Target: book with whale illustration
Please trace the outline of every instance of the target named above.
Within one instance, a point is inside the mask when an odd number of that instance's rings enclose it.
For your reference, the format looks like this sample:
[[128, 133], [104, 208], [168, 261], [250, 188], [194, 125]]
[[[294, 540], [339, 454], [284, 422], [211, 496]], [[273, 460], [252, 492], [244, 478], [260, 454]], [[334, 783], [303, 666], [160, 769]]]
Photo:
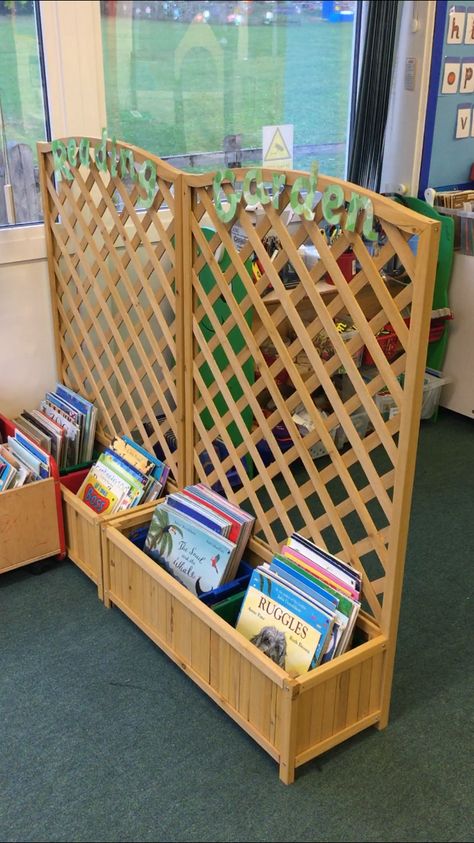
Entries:
[[144, 551], [182, 584], [197, 596], [218, 587], [230, 577], [233, 569], [233, 559], [237, 545], [224, 536], [212, 530], [190, 517], [165, 503], [159, 503], [155, 508], [145, 542]]

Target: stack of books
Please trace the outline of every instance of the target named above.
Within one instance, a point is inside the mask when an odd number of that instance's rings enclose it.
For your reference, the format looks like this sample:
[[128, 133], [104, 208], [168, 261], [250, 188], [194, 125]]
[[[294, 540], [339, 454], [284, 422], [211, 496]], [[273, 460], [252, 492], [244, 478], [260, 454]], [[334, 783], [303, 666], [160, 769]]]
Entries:
[[200, 483], [186, 486], [182, 491], [168, 494], [163, 502], [158, 503], [154, 511], [145, 542], [144, 551], [182, 584], [198, 597], [234, 579], [255, 522], [255, 517], [204, 484]]
[[22, 430], [15, 426], [13, 436], [9, 435], [6, 442], [0, 441], [0, 492], [19, 487], [31, 482], [51, 477], [51, 455], [41, 448], [28, 436], [24, 434]]
[[57, 383], [54, 391], [46, 393], [38, 408], [31, 410], [24, 410], [14, 421], [19, 428], [41, 448], [54, 458], [59, 469], [69, 468], [92, 460], [97, 422], [97, 408], [89, 401], [62, 384]]
[[168, 466], [128, 436], [115, 438], [109, 447], [104, 449], [85, 477], [77, 493], [79, 498], [98, 514], [112, 514], [154, 500], [159, 497], [166, 483], [169, 472]]
[[292, 676], [297, 676], [345, 652], [350, 646], [355, 623], [359, 612], [362, 582], [360, 572], [330, 554], [299, 534], [294, 532], [279, 553], [274, 556], [271, 562], [259, 565], [252, 573], [236, 623], [236, 629], [283, 669]]

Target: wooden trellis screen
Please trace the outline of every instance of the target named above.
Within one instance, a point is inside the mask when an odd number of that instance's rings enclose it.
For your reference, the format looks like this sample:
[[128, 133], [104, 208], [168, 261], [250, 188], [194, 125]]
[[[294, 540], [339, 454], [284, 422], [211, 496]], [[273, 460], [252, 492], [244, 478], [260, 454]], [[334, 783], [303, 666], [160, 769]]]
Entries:
[[[121, 144], [113, 148], [117, 170], [123, 152], [125, 165], [124, 177], [111, 174], [111, 167], [99, 169], [91, 156], [90, 165], [66, 165], [73, 178], [56, 178], [51, 144], [39, 144], [40, 173], [55, 324], [57, 368], [64, 383], [94, 401], [100, 409], [98, 438], [107, 444], [115, 434], [133, 435], [150, 448], [159, 445], [175, 479], [178, 475], [178, 451], [173, 444], [182, 439], [179, 429], [176, 365], [178, 337], [176, 276], [180, 273], [181, 173], [140, 150]], [[156, 164], [156, 192], [150, 207], [140, 212], [147, 192], [130, 174], [130, 155], [138, 168]], [[101, 144], [100, 140], [88, 139], [91, 150]]]
[[[386, 634], [396, 626], [407, 534], [437, 250], [438, 227], [394, 202], [341, 181], [319, 177], [318, 190], [322, 192], [336, 184], [342, 187], [347, 204], [353, 192], [371, 199], [380, 235], [377, 249], [359, 233], [346, 230], [329, 246], [323, 233], [321, 203], [315, 207], [315, 220], [298, 219], [289, 223], [291, 187], [300, 174], [288, 172], [277, 210], [268, 202], [253, 221], [242, 203], [232, 221], [224, 224], [215, 211], [212, 176], [188, 177], [190, 188], [185, 215], [184, 309], [194, 317], [185, 323], [193, 338], [187, 344], [187, 369], [193, 373], [194, 391], [187, 389], [185, 418], [193, 422], [187, 438], [186, 478], [220, 484], [225, 493], [253, 510], [257, 519], [256, 535], [274, 550], [295, 529], [364, 570], [365, 606]], [[389, 322], [398, 338], [401, 353], [392, 363], [388, 360], [375, 335]], [[350, 245], [359, 269], [349, 284], [336, 261]], [[396, 411], [384, 419], [374, 397], [383, 387], [394, 400]], [[324, 361], [315, 347], [321, 330], [330, 338], [335, 354]], [[354, 357], [363, 344], [371, 355], [373, 366], [363, 377]], [[405, 268], [405, 283], [386, 284], [382, 274], [400, 263]], [[280, 275], [289, 260], [300, 282], [293, 288], [286, 287]], [[334, 324], [342, 319], [354, 324], [357, 333], [346, 343]], [[314, 246], [320, 258], [308, 269], [299, 246]], [[217, 283], [208, 293], [202, 283], [202, 267], [208, 263]], [[276, 255], [268, 253], [263, 243], [270, 231], [278, 237], [280, 249]], [[301, 429], [292, 417], [303, 410], [309, 417], [313, 430]], [[256, 282], [247, 262], [252, 254], [258, 258], [262, 275]], [[219, 319], [214, 308], [217, 298], [228, 304], [226, 319]], [[231, 259], [225, 272], [216, 259], [222, 246]], [[235, 297], [233, 278], [237, 274], [245, 288], [245, 296]], [[366, 435], [362, 436], [356, 422], [362, 410], [368, 420]], [[244, 338], [238, 353], [228, 337], [237, 330]], [[204, 218], [216, 232], [210, 241], [201, 232]], [[250, 381], [243, 371], [250, 357], [257, 376]], [[328, 451], [324, 459], [314, 459], [311, 450], [320, 445]], [[206, 341], [202, 328], [204, 318], [211, 322], [213, 335]], [[250, 405], [252, 424], [246, 425], [241, 413]], [[225, 368], [216, 360], [216, 348], [225, 351]], [[346, 374], [343, 391], [336, 375], [342, 366]], [[326, 271], [334, 282], [333, 288], [321, 282]], [[275, 349], [274, 359], [262, 352], [269, 345]], [[203, 366], [212, 370], [212, 378], [203, 379]], [[271, 183], [272, 173], [263, 171], [263, 183]], [[232, 237], [232, 226], [240, 226], [240, 238]], [[236, 170], [236, 182], [242, 182], [244, 172]], [[337, 448], [342, 430], [345, 448]], [[234, 378], [241, 388], [227, 387]], [[231, 429], [231, 422], [237, 422], [238, 436]], [[407, 242], [415, 236], [416, 250]], [[243, 231], [247, 239], [239, 252]], [[330, 432], [339, 429], [336, 442]]]
[[[392, 201], [344, 182], [319, 176], [318, 192], [343, 188], [342, 221], [352, 194], [371, 200], [378, 237], [377, 249], [360, 231], [341, 226], [342, 234], [330, 244], [322, 231], [322, 202], [316, 203], [314, 220], [291, 212], [291, 190], [300, 173], [287, 172], [278, 203], [263, 204], [255, 220], [242, 202], [226, 224], [216, 212], [212, 175], [184, 175], [144, 151], [108, 141], [111, 156], [132, 149], [137, 166], [150, 161], [157, 169], [156, 190], [150, 207], [141, 212], [136, 205], [146, 192], [136, 182], [97, 168], [92, 159], [87, 167], [68, 164], [74, 179], [55, 179], [51, 144], [39, 144], [57, 338], [58, 368], [65, 382], [98, 403], [101, 413], [100, 434], [107, 440], [115, 433], [137, 433], [148, 446], [159, 443], [180, 485], [200, 479], [218, 487], [257, 516], [254, 547], [262, 557], [278, 547], [287, 535], [296, 529], [363, 570], [365, 607], [385, 634], [396, 633], [409, 515], [439, 231], [437, 224]], [[400, 353], [390, 363], [375, 335], [389, 322], [398, 338]], [[337, 261], [350, 245], [358, 266], [349, 284]], [[397, 410], [385, 419], [374, 398], [385, 387]], [[363, 376], [355, 358], [364, 345], [374, 364]], [[353, 323], [356, 331], [347, 343], [335, 326], [338, 319]], [[284, 284], [281, 270], [290, 263], [300, 282], [292, 288]], [[334, 354], [323, 360], [316, 347], [324, 330]], [[386, 275], [396, 265], [405, 268], [405, 283], [387, 282]], [[264, 243], [270, 232], [279, 239], [278, 253], [268, 253]], [[318, 258], [310, 267], [304, 258], [302, 247], [314, 246]], [[309, 433], [294, 420], [295, 412], [310, 419]], [[258, 281], [250, 268], [255, 256], [261, 266]], [[362, 413], [367, 421], [363, 436], [356, 420]], [[247, 171], [235, 170], [235, 190]], [[272, 184], [272, 173], [263, 170], [263, 183]], [[327, 451], [324, 457], [313, 458], [316, 446]], [[170, 431], [179, 448], [170, 447]], [[274, 361], [263, 350], [273, 347]], [[329, 272], [333, 287], [323, 280]]]

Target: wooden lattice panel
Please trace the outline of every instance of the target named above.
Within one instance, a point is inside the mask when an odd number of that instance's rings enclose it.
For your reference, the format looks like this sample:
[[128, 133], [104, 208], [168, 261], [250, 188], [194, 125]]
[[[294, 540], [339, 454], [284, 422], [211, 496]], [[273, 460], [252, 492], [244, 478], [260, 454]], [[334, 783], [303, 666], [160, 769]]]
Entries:
[[[52, 144], [38, 144], [55, 324], [58, 374], [64, 383], [96, 403], [99, 409], [98, 437], [107, 443], [116, 434], [130, 434], [150, 448], [158, 445], [176, 479], [178, 475], [178, 451], [174, 444], [180, 440], [178, 416], [177, 335], [178, 331], [176, 277], [179, 271], [181, 226], [181, 173], [148, 154], [121, 143], [107, 143], [106, 167], [98, 168], [92, 152], [101, 141], [88, 138], [91, 150], [85, 166], [78, 155], [64, 165], [73, 177], [57, 179]], [[156, 167], [155, 191], [150, 207], [142, 208], [147, 204], [145, 187], [130, 177], [130, 154], [138, 169], [151, 165]], [[128, 165], [122, 172], [119, 168], [122, 152]]]
[[[185, 313], [192, 313], [192, 322], [185, 321], [188, 372], [192, 372], [194, 390], [186, 390], [186, 419], [193, 419], [193, 431], [187, 430], [187, 479], [206, 481], [256, 514], [256, 535], [274, 550], [296, 529], [363, 570], [365, 607], [383, 627], [398, 600], [406, 541], [439, 230], [437, 225], [391, 201], [341, 181], [319, 177], [318, 190], [322, 192], [335, 183], [342, 188], [347, 206], [353, 191], [372, 201], [376, 228], [381, 232], [377, 248], [359, 232], [361, 222], [329, 244], [322, 231], [322, 203], [316, 204], [313, 221], [300, 216], [290, 222], [290, 190], [299, 174], [287, 173], [278, 208], [265, 203], [255, 220], [242, 203], [231, 221], [223, 223], [215, 208], [212, 176], [188, 177], [189, 238], [185, 250]], [[389, 362], [375, 334], [389, 322], [397, 337], [398, 352], [395, 359]], [[336, 261], [350, 245], [357, 263], [356, 276], [348, 283]], [[376, 396], [384, 387], [394, 406], [389, 418], [382, 414]], [[284, 284], [282, 270], [290, 261], [299, 282], [292, 288]], [[355, 332], [347, 342], [335, 325], [340, 320], [354, 324]], [[358, 359], [362, 346], [372, 359], [372, 370], [361, 372]], [[270, 232], [280, 240], [278, 254], [269, 254], [264, 244]], [[404, 283], [387, 280], [387, 272], [395, 266], [404, 268]], [[319, 259], [308, 267], [301, 246], [316, 248]], [[325, 360], [321, 354], [321, 337], [330, 341], [334, 356]], [[302, 429], [294, 418], [296, 411], [309, 417], [311, 430]], [[257, 281], [251, 270], [251, 257], [257, 257], [263, 274]], [[236, 223], [245, 234], [244, 244], [232, 235]], [[236, 189], [247, 171], [236, 171]], [[324, 449], [326, 456], [314, 458], [315, 449]], [[271, 173], [263, 172], [264, 183], [272, 183]], [[328, 272], [334, 284], [328, 287], [323, 277]], [[203, 227], [216, 232], [210, 237], [204, 235]], [[222, 248], [231, 260], [222, 262]], [[407, 241], [415, 237], [415, 250]], [[216, 282], [209, 285], [208, 271]], [[265, 352], [274, 349], [274, 359]]]

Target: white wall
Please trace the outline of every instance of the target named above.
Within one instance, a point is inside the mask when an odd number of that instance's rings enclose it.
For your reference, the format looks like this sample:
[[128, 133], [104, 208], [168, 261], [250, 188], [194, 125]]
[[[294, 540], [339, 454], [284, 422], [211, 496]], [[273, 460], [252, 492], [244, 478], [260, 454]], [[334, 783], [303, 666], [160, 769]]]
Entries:
[[1, 233], [10, 235], [8, 247], [4, 236], [0, 262], [0, 411], [10, 418], [25, 408], [36, 407], [46, 391], [55, 386], [56, 368], [48, 272], [42, 226], [38, 226], [31, 230], [27, 248], [25, 245], [25, 233], [20, 229]]

